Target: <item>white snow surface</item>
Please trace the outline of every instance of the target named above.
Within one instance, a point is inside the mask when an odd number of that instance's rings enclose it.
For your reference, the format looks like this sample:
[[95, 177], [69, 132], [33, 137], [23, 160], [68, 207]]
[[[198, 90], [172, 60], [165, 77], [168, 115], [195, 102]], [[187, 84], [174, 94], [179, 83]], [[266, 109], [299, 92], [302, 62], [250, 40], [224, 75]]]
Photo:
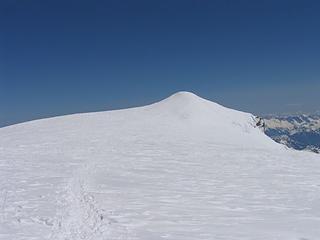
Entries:
[[148, 106], [122, 110], [70, 115], [33, 121], [0, 128], [0, 239], [11, 240], [113, 240], [117, 239], [148, 240], [169, 239], [173, 240], [224, 239], [252, 239], [307, 240], [320, 239], [320, 157], [316, 154], [294, 151], [274, 142], [255, 127], [255, 119], [253, 115], [226, 108], [187, 92], [179, 92], [164, 100]]

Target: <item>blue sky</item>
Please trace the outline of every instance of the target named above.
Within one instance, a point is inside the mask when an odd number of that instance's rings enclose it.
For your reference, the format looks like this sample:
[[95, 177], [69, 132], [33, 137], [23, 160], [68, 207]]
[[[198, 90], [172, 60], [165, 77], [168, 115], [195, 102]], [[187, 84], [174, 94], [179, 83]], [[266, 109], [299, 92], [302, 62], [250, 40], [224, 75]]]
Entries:
[[320, 1], [248, 0], [192, 1], [188, 0], [178, 1], [173, 0], [135, 1], [128, 0], [102, 1], [89, 0], [83, 1], [3, 0], [0, 4], [0, 126], [33, 119], [71, 113], [103, 110], [142, 105], [159, 100], [179, 90], [187, 90], [230, 107], [259, 114], [294, 112], [300, 111], [309, 112], [319, 110], [320, 74]]

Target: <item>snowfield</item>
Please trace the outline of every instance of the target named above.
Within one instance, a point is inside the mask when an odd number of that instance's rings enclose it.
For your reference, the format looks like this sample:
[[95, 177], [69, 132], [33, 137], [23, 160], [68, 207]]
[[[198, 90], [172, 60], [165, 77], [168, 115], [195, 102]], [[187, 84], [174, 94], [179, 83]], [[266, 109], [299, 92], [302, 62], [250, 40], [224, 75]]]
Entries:
[[187, 92], [180, 92], [160, 102], [143, 107], [113, 111], [70, 115], [22, 123], [0, 129], [0, 240], [113, 240], [117, 239], [146, 240], [168, 239], [175, 240], [224, 240], [240, 239], [251, 240], [320, 240], [320, 155], [292, 150], [274, 142], [255, 126], [255, 117], [250, 114], [229, 109]]

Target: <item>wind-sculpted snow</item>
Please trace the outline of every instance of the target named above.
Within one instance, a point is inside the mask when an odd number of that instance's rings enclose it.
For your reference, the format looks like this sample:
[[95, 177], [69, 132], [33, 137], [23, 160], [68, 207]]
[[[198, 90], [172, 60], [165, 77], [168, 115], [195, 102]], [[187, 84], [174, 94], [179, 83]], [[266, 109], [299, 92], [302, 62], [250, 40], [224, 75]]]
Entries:
[[67, 240], [144, 239], [148, 240], [161, 239], [183, 240], [194, 239], [286, 239], [291, 240], [320, 239], [320, 156], [315, 154], [290, 150], [268, 138], [255, 125], [255, 118], [250, 114], [228, 109], [183, 91], [160, 102], [145, 107], [106, 112], [72, 115], [29, 122], [0, 129], [0, 222], [0, 239], [10, 240], [34, 239]]

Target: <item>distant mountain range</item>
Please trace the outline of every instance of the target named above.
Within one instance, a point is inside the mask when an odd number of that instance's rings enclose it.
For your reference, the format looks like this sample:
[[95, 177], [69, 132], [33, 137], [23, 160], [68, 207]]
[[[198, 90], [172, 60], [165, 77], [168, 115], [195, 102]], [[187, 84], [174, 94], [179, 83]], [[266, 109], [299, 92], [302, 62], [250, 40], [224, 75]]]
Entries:
[[320, 113], [313, 114], [302, 114], [298, 115], [276, 116], [264, 116], [265, 126], [265, 133], [276, 141], [283, 144], [287, 145], [289, 147], [300, 150], [307, 150], [315, 152], [320, 154]]

